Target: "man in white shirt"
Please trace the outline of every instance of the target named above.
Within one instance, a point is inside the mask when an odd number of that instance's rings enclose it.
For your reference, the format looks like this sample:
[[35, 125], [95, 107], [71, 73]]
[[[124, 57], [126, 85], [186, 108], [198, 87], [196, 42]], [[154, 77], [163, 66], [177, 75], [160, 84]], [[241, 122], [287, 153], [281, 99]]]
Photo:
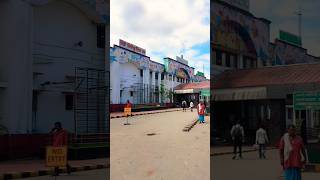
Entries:
[[260, 125], [260, 127], [256, 132], [256, 144], [259, 145], [259, 158], [261, 159], [263, 159], [261, 158], [266, 159], [265, 152], [266, 154], [266, 144], [269, 142], [267, 134], [263, 126], [264, 125]]
[[191, 100], [190, 105], [191, 112], [193, 112], [193, 109], [194, 105], [192, 101]]

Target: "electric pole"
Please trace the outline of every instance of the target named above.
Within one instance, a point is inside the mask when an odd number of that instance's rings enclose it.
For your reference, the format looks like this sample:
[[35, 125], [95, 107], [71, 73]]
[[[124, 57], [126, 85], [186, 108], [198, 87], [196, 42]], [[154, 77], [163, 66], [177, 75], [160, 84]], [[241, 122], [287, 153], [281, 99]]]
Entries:
[[299, 7], [298, 11], [295, 12], [295, 13], [298, 17], [298, 33], [301, 43], [301, 47], [302, 45], [302, 34], [301, 30], [302, 22], [302, 13], [301, 6], [301, 2], [299, 3]]

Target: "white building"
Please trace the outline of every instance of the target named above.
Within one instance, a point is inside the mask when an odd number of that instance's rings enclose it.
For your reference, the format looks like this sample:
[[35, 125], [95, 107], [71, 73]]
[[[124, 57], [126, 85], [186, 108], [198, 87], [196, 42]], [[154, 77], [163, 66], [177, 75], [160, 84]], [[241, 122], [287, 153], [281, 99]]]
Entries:
[[202, 80], [199, 77], [194, 75], [194, 68], [190, 67], [187, 60], [183, 59], [183, 57], [176, 57], [176, 60], [169, 58], [164, 58], [164, 64], [162, 64], [152, 61], [150, 57], [146, 56], [146, 51], [130, 43], [120, 40], [119, 45], [115, 45], [110, 48], [110, 71], [111, 77], [110, 84], [111, 92], [110, 97], [111, 104], [124, 104], [128, 99], [135, 104], [144, 104], [163, 103], [172, 102], [173, 94], [171, 93], [178, 84], [192, 82]]
[[0, 22], [2, 25], [0, 31], [0, 125], [4, 126], [11, 134], [28, 133], [46, 133], [51, 129], [55, 121], [61, 121], [64, 127], [73, 132], [75, 131], [75, 109], [74, 98], [76, 85], [81, 83], [75, 83], [76, 75], [75, 71], [76, 67], [87, 68], [104, 71], [106, 66], [105, 60], [106, 56], [105, 42], [107, 15], [107, 6], [106, 1], [101, 0], [97, 1], [93, 0], [8, 0], [4, 1], [0, 1]]

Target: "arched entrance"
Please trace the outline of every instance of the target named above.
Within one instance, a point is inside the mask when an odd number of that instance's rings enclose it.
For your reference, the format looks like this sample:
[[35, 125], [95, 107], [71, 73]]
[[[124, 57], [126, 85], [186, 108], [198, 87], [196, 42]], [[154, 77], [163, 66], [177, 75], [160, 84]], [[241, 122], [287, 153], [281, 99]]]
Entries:
[[[257, 52], [253, 41], [249, 33], [244, 26], [237, 22], [232, 20], [225, 20], [218, 23], [213, 29], [213, 50], [215, 55], [216, 61], [216, 65], [221, 65], [232, 68], [253, 68], [258, 66], [257, 57]], [[222, 62], [222, 56], [225, 56], [225, 63]]]
[[177, 78], [178, 82], [182, 83], [186, 83], [190, 82], [190, 76], [188, 72], [183, 68], [179, 68], [176, 73]]

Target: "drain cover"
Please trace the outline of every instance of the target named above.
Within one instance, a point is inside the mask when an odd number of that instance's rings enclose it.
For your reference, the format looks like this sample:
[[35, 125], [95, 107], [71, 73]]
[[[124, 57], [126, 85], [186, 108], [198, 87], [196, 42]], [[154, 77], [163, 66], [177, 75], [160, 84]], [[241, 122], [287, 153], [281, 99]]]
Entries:
[[155, 133], [149, 133], [145, 135], [149, 136], [153, 136], [157, 134]]

